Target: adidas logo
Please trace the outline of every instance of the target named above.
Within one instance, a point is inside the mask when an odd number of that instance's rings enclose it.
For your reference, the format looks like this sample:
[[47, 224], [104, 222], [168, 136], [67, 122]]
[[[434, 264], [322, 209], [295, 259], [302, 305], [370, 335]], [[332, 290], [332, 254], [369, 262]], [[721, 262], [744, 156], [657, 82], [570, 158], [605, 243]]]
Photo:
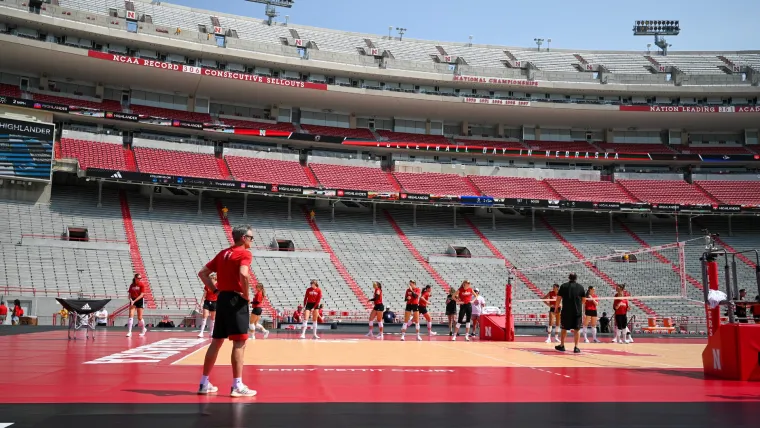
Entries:
[[121, 172], [117, 172], [110, 177], [113, 178], [119, 179], [123, 178], [121, 174], [119, 173]]
[[91, 308], [88, 303], [86, 303], [82, 306], [81, 310], [91, 310]]

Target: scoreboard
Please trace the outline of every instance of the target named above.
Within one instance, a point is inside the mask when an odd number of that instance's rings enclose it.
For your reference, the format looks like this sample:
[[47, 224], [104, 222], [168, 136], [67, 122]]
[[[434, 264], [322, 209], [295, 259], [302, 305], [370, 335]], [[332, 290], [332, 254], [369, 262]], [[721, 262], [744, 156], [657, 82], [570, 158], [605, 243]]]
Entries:
[[24, 179], [51, 180], [55, 131], [54, 124], [23, 121], [5, 118], [0, 118], [0, 177]]

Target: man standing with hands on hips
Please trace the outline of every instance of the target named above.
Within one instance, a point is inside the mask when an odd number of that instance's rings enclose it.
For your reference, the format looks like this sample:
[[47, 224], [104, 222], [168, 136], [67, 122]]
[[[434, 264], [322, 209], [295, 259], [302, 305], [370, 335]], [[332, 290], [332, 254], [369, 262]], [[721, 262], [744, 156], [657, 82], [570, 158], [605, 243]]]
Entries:
[[556, 312], [560, 312], [560, 306], [562, 307], [560, 316], [561, 330], [561, 343], [554, 348], [558, 351], [565, 352], [565, 342], [568, 330], [573, 330], [574, 342], [574, 353], [581, 353], [578, 347], [580, 336], [580, 331], [582, 324], [582, 320], [583, 308], [585, 304], [585, 291], [582, 285], [577, 283], [577, 275], [571, 272], [568, 277], [569, 281], [561, 285], [556, 298], [555, 307]]

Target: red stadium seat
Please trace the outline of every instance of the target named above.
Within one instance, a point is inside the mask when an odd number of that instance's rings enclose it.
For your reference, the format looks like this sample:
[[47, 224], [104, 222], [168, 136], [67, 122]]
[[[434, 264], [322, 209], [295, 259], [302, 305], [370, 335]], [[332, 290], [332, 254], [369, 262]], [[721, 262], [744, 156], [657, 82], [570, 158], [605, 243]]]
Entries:
[[695, 186], [680, 180], [619, 180], [619, 183], [635, 197], [644, 202], [655, 203], [690, 204], [709, 204], [717, 202], [710, 197]]
[[438, 195], [472, 195], [475, 191], [472, 186], [468, 184], [465, 178], [461, 176], [453, 174], [431, 173], [404, 173], [396, 172], [394, 175], [400, 184], [403, 190], [410, 193], [414, 193]]
[[393, 192], [398, 190], [390, 180], [387, 173], [378, 168], [350, 166], [312, 163], [309, 165], [321, 184], [329, 188]]
[[544, 182], [531, 178], [493, 176], [467, 176], [481, 191], [485, 195], [500, 198], [533, 199], [555, 200], [563, 198], [558, 194]]
[[232, 174], [237, 180], [271, 184], [282, 184], [302, 186], [313, 186], [299, 162], [295, 161], [287, 161], [238, 156], [224, 156]]
[[577, 201], [606, 202], [613, 202], [630, 203], [639, 202], [632, 198], [618, 185], [614, 183], [602, 181], [583, 181], [575, 179], [547, 179], [544, 181], [565, 199]]
[[8, 96], [18, 98], [21, 96], [21, 91], [18, 86], [16, 86], [5, 84], [0, 84], [0, 96]]
[[703, 189], [720, 201], [726, 204], [737, 205], [755, 205], [760, 204], [760, 181], [698, 181], [694, 183]]
[[134, 151], [138, 167], [141, 172], [181, 176], [223, 179], [227, 179], [221, 171], [214, 155], [210, 154], [195, 153], [179, 151], [174, 151], [150, 148], [136, 147]]
[[73, 158], [78, 160], [81, 169], [94, 168], [98, 168], [116, 170], [127, 170], [124, 149], [120, 144], [96, 142], [76, 139], [61, 138], [60, 142], [62, 158]]

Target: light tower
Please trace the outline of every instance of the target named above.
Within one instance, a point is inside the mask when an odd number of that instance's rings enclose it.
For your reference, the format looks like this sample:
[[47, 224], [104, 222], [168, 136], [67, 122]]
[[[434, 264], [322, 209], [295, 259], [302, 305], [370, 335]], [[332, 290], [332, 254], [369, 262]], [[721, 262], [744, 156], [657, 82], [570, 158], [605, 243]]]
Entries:
[[654, 36], [655, 40], [654, 44], [661, 49], [662, 55], [666, 56], [670, 46], [663, 36], [667, 36], [671, 35], [675, 36], [680, 34], [680, 21], [676, 20], [638, 20], [634, 22], [633, 31], [633, 36]]
[[292, 8], [292, 7], [296, 0], [245, 0], [254, 3], [264, 4], [266, 7], [265, 13], [268, 18], [267, 24], [271, 26], [274, 18], [278, 16], [278, 11], [277, 13], [276, 7]]

